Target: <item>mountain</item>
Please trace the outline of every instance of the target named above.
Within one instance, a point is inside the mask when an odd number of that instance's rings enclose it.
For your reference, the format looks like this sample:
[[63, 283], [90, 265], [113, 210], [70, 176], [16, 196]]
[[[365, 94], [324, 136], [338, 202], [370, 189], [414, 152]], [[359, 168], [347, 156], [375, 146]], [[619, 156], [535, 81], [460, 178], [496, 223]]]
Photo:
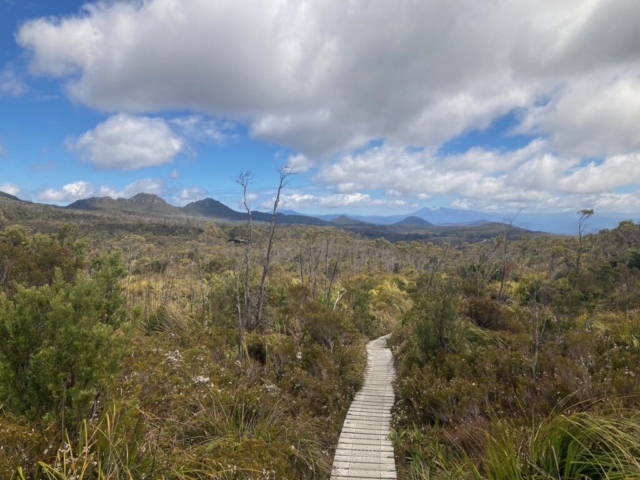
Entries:
[[395, 226], [400, 226], [421, 227], [427, 227], [432, 225], [431, 223], [421, 218], [414, 216], [408, 216], [402, 220], [393, 224]]
[[190, 215], [196, 215], [220, 219], [240, 221], [245, 220], [247, 216], [246, 213], [238, 212], [232, 209], [218, 201], [211, 198], [207, 198], [190, 203], [181, 209]]
[[[216, 200], [208, 198], [191, 203], [182, 208], [171, 205], [156, 195], [144, 193], [140, 193], [129, 199], [105, 197], [95, 197], [79, 200], [67, 206], [68, 209], [89, 210], [142, 214], [147, 214], [163, 216], [198, 216], [227, 221], [246, 221], [248, 217], [246, 213], [236, 211]], [[278, 223], [287, 224], [325, 225], [328, 223], [315, 217], [300, 215], [285, 215], [278, 212], [277, 217]], [[256, 211], [252, 211], [253, 220], [261, 222], [269, 222], [272, 214]]]
[[[513, 225], [530, 230], [557, 234], [576, 235], [578, 226], [578, 217], [575, 211], [551, 213], [520, 212], [516, 217], [516, 212], [487, 212], [439, 207], [431, 208], [426, 207], [407, 215], [374, 216], [348, 215], [353, 222], [357, 220], [380, 225], [390, 225], [397, 224], [409, 217], [417, 217], [437, 226], [480, 226], [492, 223], [501, 223], [508, 222], [515, 217]], [[596, 212], [587, 222], [586, 232], [590, 233], [605, 229], [615, 228], [622, 220], [640, 221], [640, 213], [628, 213], [610, 212], [600, 213]], [[347, 215], [334, 214], [330, 215], [319, 215], [316, 217], [332, 222], [337, 218]]]
[[358, 220], [348, 217], [346, 215], [342, 215], [330, 220], [329, 224], [341, 226], [356, 225], [361, 225], [370, 224], [370, 222], [366, 222]]
[[383, 225], [390, 225], [397, 222], [402, 220], [410, 215], [393, 215], [389, 216], [375, 215], [371, 215], [343, 214], [337, 213], [339, 214], [335, 214], [313, 215], [317, 218], [327, 221], [331, 221], [339, 217], [343, 216], [347, 216], [351, 219], [365, 222]]
[[[193, 202], [182, 208], [182, 211], [188, 214], [212, 218], [213, 219], [235, 221], [245, 221], [249, 218], [246, 212], [239, 212], [232, 209], [218, 201], [210, 198], [205, 199]], [[328, 223], [315, 217], [296, 214], [285, 215], [284, 213], [277, 213], [276, 218], [278, 223], [285, 224], [325, 225]], [[269, 222], [271, 219], [271, 213], [252, 211], [252, 220], [262, 222]]]
[[124, 213], [153, 214], [166, 216], [169, 215], [180, 215], [182, 212], [180, 208], [170, 205], [163, 199], [156, 195], [144, 193], [140, 193], [129, 199], [120, 198], [114, 199], [110, 197], [93, 197], [76, 201], [66, 207], [67, 209], [113, 211], [119, 211]]
[[22, 202], [22, 200], [15, 196], [4, 192], [0, 191], [0, 198], [7, 200]]
[[[479, 227], [491, 223], [501, 223], [510, 221], [516, 214], [512, 212], [487, 212], [439, 207], [434, 208], [423, 208], [411, 214], [384, 216], [345, 215], [341, 214], [310, 216], [286, 209], [277, 214], [277, 222], [285, 224], [351, 226], [375, 225], [420, 227], [441, 226]], [[104, 197], [95, 197], [74, 202], [66, 208], [73, 209], [158, 215], [163, 216], [197, 216], [226, 221], [246, 221], [247, 213], [234, 210], [216, 200], [208, 198], [191, 203], [182, 208], [173, 206], [156, 195], [141, 193], [129, 199]], [[516, 217], [512, 225], [534, 231], [573, 235], [577, 233], [578, 216], [574, 211], [555, 213], [535, 213], [522, 211]], [[603, 229], [616, 227], [621, 220], [640, 221], [640, 213], [620, 213], [614, 212], [601, 214], [597, 212], [587, 221], [586, 233], [590, 233]], [[254, 220], [260, 222], [268, 222], [272, 218], [270, 213], [255, 211], [251, 213]], [[0, 199], [20, 201], [17, 197], [0, 192]]]

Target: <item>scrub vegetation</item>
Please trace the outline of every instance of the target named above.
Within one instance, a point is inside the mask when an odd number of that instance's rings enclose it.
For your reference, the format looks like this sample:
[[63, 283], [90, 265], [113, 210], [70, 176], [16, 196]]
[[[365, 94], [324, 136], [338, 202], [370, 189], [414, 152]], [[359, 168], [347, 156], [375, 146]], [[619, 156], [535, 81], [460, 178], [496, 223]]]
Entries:
[[576, 237], [530, 235], [507, 224], [491, 240], [474, 243], [389, 242], [326, 226], [274, 225], [267, 222], [210, 222], [198, 217], [172, 220], [109, 212], [75, 212], [4, 202], [0, 208], [0, 479], [327, 479], [344, 416], [364, 377], [366, 341], [389, 332], [398, 373], [392, 435], [400, 479], [563, 479], [640, 478], [640, 226], [625, 221], [612, 230], [584, 236], [576, 216]]

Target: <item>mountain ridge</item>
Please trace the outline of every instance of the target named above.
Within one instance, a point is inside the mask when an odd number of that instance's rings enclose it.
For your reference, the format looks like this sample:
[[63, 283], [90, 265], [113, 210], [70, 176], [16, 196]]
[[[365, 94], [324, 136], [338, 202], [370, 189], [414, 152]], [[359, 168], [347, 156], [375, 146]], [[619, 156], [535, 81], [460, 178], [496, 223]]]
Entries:
[[[427, 228], [430, 226], [415, 220], [406, 221], [410, 217], [421, 219], [432, 226], [470, 227], [479, 226], [489, 223], [503, 223], [514, 218], [513, 225], [534, 231], [572, 235], [577, 233], [578, 217], [575, 212], [544, 213], [526, 212], [515, 213], [489, 212], [443, 207], [434, 208], [424, 207], [412, 213], [399, 215], [371, 215], [339, 214], [309, 215], [290, 210], [283, 210], [277, 214], [278, 222], [285, 224], [354, 226], [360, 223], [383, 226], [401, 225]], [[76, 201], [64, 208], [90, 210], [119, 211], [126, 213], [139, 213], [169, 216], [180, 215], [198, 216], [220, 220], [244, 221], [248, 218], [246, 212], [237, 211], [212, 198], [207, 198], [189, 203], [183, 207], [173, 206], [157, 195], [141, 193], [129, 199], [105, 197], [93, 197]], [[603, 229], [616, 227], [621, 220], [640, 221], [640, 214], [611, 212], [600, 214], [596, 213], [589, 219], [586, 232], [593, 232]], [[252, 217], [256, 222], [269, 222], [272, 214], [258, 211], [252, 211]], [[18, 198], [5, 193], [0, 198], [22, 201]]]
[[[146, 193], [139, 193], [131, 198], [93, 197], [76, 201], [63, 208], [79, 210], [109, 211], [110, 212], [119, 211], [124, 213], [153, 214], [164, 216], [174, 216], [195, 215], [219, 220], [244, 221], [248, 219], [248, 213], [236, 211], [216, 200], [211, 198], [207, 198], [189, 203], [183, 207], [178, 207], [170, 204], [157, 195]], [[295, 215], [286, 215], [282, 213], [277, 213], [276, 218], [279, 223], [288, 224], [319, 225], [327, 225], [327, 222], [311, 216]], [[252, 220], [262, 222], [270, 222], [271, 214], [252, 210]]]
[[2, 191], [0, 191], [0, 198], [7, 199], [5, 200], [10, 200], [19, 202], [23, 202], [23, 200], [22, 200], [16, 196], [10, 194]]

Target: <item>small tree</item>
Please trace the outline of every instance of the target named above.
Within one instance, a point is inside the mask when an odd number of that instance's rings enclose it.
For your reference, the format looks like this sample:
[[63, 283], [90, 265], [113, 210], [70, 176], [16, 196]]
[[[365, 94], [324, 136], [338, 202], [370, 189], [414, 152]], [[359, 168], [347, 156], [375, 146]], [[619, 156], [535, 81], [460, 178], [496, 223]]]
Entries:
[[504, 291], [508, 273], [507, 271], [508, 267], [508, 246], [509, 236], [512, 230], [515, 228], [513, 224], [522, 210], [521, 208], [516, 214], [504, 220], [505, 227], [503, 235], [503, 247], [502, 266], [501, 273], [500, 288], [497, 297], [498, 301], [503, 302], [507, 299]]
[[458, 317], [459, 303], [457, 292], [455, 285], [449, 282], [442, 282], [434, 285], [431, 291], [416, 298], [414, 306], [408, 314], [414, 325], [419, 353], [423, 360], [429, 359], [439, 350], [454, 350]]

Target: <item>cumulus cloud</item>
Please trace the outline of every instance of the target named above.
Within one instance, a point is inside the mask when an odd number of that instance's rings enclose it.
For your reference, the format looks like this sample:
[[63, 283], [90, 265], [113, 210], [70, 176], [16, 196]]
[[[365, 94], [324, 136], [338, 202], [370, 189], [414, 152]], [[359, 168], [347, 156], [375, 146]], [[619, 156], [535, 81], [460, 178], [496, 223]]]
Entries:
[[574, 169], [569, 175], [561, 179], [559, 183], [562, 190], [569, 192], [586, 193], [605, 192], [614, 190], [618, 187], [630, 184], [640, 183], [640, 154], [630, 154], [628, 155], [620, 155], [608, 158], [599, 164], [591, 162], [585, 166]]
[[41, 201], [58, 203], [61, 202], [70, 202], [89, 197], [94, 193], [94, 189], [91, 183], [86, 181], [78, 181], [63, 185], [60, 189], [47, 188], [42, 190], [36, 194], [36, 198]]
[[16, 183], [12, 182], [8, 182], [0, 184], [0, 192], [3, 192], [14, 196], [19, 197], [23, 194], [22, 193], [20, 186]]
[[511, 205], [541, 202], [551, 197], [555, 189], [560, 188], [559, 181], [576, 164], [576, 160], [559, 158], [548, 153], [544, 142], [534, 141], [528, 145], [515, 151], [484, 150], [479, 148], [473, 148], [462, 154], [442, 156], [427, 150], [416, 151], [400, 147], [381, 146], [338, 158], [333, 163], [320, 166], [315, 179], [328, 185], [335, 185], [338, 191], [344, 193], [358, 192], [367, 189], [377, 189], [392, 193], [396, 196], [426, 199], [435, 196], [461, 196], [480, 199], [488, 199]]
[[[286, 209], [292, 209], [308, 207], [324, 207], [328, 208], [351, 207], [357, 206], [362, 207], [379, 207], [394, 208], [407, 207], [409, 203], [400, 199], [383, 199], [373, 198], [368, 194], [357, 192], [346, 194], [334, 194], [320, 195], [305, 193], [299, 193], [285, 194], [281, 195], [281, 200], [280, 207]], [[259, 205], [263, 208], [273, 208], [273, 200], [266, 200]]]
[[550, 135], [555, 150], [566, 154], [596, 157], [634, 152], [640, 150], [640, 131], [637, 127], [640, 117], [640, 69], [631, 74], [593, 75], [570, 83], [555, 94], [551, 101], [544, 105], [528, 111], [517, 131], [527, 133]]
[[165, 181], [159, 178], [150, 178], [146, 179], [141, 179], [133, 182], [125, 187], [123, 196], [128, 198], [140, 193], [147, 193], [162, 196], [165, 192]]
[[[100, 168], [130, 169], [167, 163], [187, 147], [184, 138], [224, 142], [237, 123], [245, 125], [250, 136], [283, 145], [296, 152], [288, 161], [301, 172], [313, 169], [315, 181], [335, 187], [337, 193], [289, 202], [327, 202], [342, 205], [377, 201], [376, 194], [363, 193], [377, 189], [400, 201], [450, 195], [466, 205], [509, 206], [528, 204], [550, 209], [588, 197], [604, 206], [634, 199], [611, 190], [638, 181], [637, 158], [640, 147], [640, 71], [640, 10], [631, 0], [558, 0], [477, 2], [473, 0], [435, 0], [427, 2], [391, 2], [383, 0], [262, 1], [152, 0], [141, 2], [99, 2], [85, 4], [76, 15], [35, 19], [22, 24], [15, 37], [27, 51], [31, 73], [60, 78], [70, 99], [104, 111], [121, 113], [69, 143], [73, 149]], [[475, 148], [458, 155], [439, 155], [441, 144], [470, 130], [489, 128], [497, 118], [513, 112], [519, 124], [513, 131], [539, 137], [525, 147], [512, 151]], [[137, 115], [176, 110], [200, 112], [166, 121]], [[384, 146], [364, 149], [373, 140], [383, 140]], [[602, 158], [585, 164], [584, 158]]]
[[180, 190], [177, 194], [172, 196], [173, 203], [178, 205], [183, 206], [189, 203], [205, 198], [207, 194], [207, 190], [199, 187], [188, 187]]
[[287, 162], [287, 166], [291, 168], [295, 172], [307, 172], [313, 165], [313, 161], [308, 157], [302, 154], [293, 155], [289, 156]]
[[16, 97], [21, 95], [27, 91], [27, 86], [17, 75], [12, 69], [7, 66], [0, 70], [0, 97], [5, 96], [9, 96]]
[[233, 135], [231, 132], [235, 127], [233, 123], [225, 121], [220, 121], [213, 119], [206, 119], [201, 116], [195, 115], [178, 117], [170, 119], [169, 123], [181, 132], [185, 137], [189, 137], [201, 141], [209, 140], [219, 144], [223, 143]]
[[[636, 91], [632, 79], [639, 73], [639, 12], [629, 0], [476, 2], [472, 0], [417, 2], [306, 0], [295, 2], [280, 0], [222, 2], [218, 1], [152, 0], [143, 2], [102, 2], [84, 5], [79, 13], [61, 18], [40, 18], [23, 23], [15, 38], [30, 54], [31, 72], [65, 78], [67, 93], [74, 100], [107, 111], [143, 112], [183, 108], [204, 109], [211, 114], [239, 119], [249, 124], [252, 135], [285, 144], [308, 154], [348, 149], [377, 137], [412, 145], [434, 145], [469, 129], [488, 127], [492, 120], [516, 108], [535, 111], [535, 126], [554, 135], [554, 125], [563, 124], [562, 113], [582, 97], [592, 100], [590, 86], [578, 86], [595, 71], [604, 72], [597, 88], [607, 88], [615, 99]], [[582, 109], [588, 128], [602, 127], [601, 137], [605, 139], [614, 126], [597, 118], [601, 109]], [[622, 104], [620, 109], [602, 106], [617, 124], [637, 114], [634, 104]], [[538, 110], [539, 100], [559, 91], [553, 108]], [[558, 142], [571, 144], [571, 133], [560, 133]], [[614, 73], [625, 73], [626, 86]], [[216, 45], [204, 52], [201, 45]]]
[[99, 169], [130, 170], [146, 167], [157, 166], [170, 163], [176, 155], [186, 147], [185, 141], [174, 133], [163, 119], [123, 114], [117, 114], [77, 138], [68, 138], [67, 143], [68, 147]]
[[148, 178], [134, 181], [121, 190], [107, 185], [96, 186], [92, 182], [84, 181], [77, 181], [63, 185], [60, 189], [50, 188], [45, 188], [36, 194], [36, 198], [41, 201], [56, 203], [70, 202], [94, 196], [108, 196], [114, 198], [129, 198], [139, 193], [148, 193], [161, 196], [166, 194], [165, 182], [159, 178]]

